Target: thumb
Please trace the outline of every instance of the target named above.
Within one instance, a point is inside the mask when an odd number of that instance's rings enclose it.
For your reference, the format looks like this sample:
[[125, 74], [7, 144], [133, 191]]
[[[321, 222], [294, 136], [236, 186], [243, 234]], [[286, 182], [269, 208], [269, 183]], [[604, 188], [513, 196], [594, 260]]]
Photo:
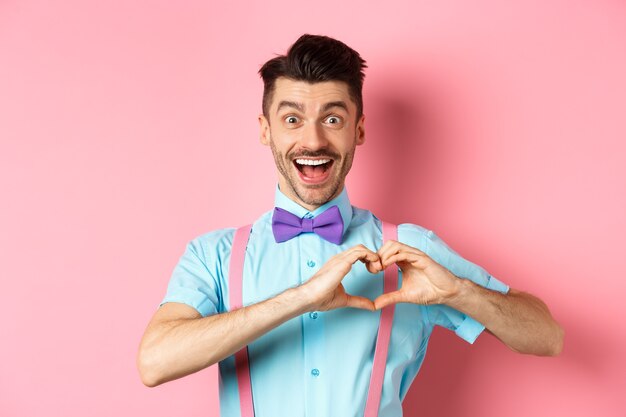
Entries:
[[394, 291], [392, 292], [386, 293], [380, 296], [374, 300], [374, 305], [377, 310], [381, 309], [391, 304], [394, 304], [405, 301], [400, 291]]
[[359, 296], [354, 296], [349, 294], [345, 294], [347, 295], [346, 307], [350, 307], [369, 310], [371, 311], [375, 311], [375, 307], [373, 302], [366, 298]]

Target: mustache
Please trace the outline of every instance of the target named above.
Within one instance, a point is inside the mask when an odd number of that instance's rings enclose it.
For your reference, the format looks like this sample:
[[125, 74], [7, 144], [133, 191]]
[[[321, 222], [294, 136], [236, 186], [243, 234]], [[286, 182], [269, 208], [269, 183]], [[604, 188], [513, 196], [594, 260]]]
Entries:
[[318, 158], [322, 157], [332, 159], [339, 159], [340, 155], [331, 151], [327, 150], [312, 151], [306, 150], [300, 150], [302, 151], [293, 152], [287, 155], [290, 160], [301, 158]]

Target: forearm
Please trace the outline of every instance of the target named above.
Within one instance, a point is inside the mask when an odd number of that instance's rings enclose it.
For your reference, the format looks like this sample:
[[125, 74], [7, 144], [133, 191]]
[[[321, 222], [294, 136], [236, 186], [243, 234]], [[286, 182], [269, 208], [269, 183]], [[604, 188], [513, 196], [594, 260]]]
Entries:
[[470, 316], [482, 324], [504, 343], [516, 352], [547, 356], [557, 355], [562, 351], [563, 337], [563, 330], [552, 317], [546, 305], [540, 300], [532, 295], [514, 290], [510, 290], [508, 294], [504, 294], [486, 289], [466, 279], [459, 279], [458, 284], [459, 289], [456, 295], [449, 299], [446, 304]]
[[230, 312], [201, 318], [197, 311], [181, 304], [164, 310], [167, 304], [157, 311], [147, 329], [139, 348], [138, 365], [142, 380], [147, 386], [154, 386], [187, 375], [205, 368], [233, 354], [246, 345], [286, 321], [312, 310], [328, 310], [347, 307], [362, 308], [369, 310], [375, 309], [372, 301], [362, 297], [346, 294], [341, 282], [356, 261], [364, 262], [370, 272], [376, 273], [382, 270], [378, 255], [362, 245], [357, 245], [330, 258], [319, 271], [304, 284], [287, 290], [271, 299]]
[[145, 385], [154, 386], [199, 371], [233, 354], [254, 340], [281, 324], [308, 311], [309, 302], [300, 286], [286, 291], [268, 300], [229, 312], [198, 318], [180, 319], [156, 323], [148, 329], [140, 348], [140, 370]]

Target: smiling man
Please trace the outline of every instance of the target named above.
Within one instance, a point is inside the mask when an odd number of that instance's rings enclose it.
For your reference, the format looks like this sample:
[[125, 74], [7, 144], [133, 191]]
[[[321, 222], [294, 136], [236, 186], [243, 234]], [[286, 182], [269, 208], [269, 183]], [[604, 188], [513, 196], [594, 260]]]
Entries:
[[279, 188], [291, 199], [309, 209], [314, 209], [338, 196], [343, 188], [345, 178], [351, 167], [356, 146], [364, 142], [363, 117], [348, 92], [344, 81], [323, 81], [315, 83], [278, 77], [269, 93], [274, 101], [259, 118], [261, 126], [261, 142], [271, 147], [279, 174]]
[[191, 240], [174, 271], [165, 297], [146, 330], [139, 350], [138, 365], [143, 383], [153, 387], [219, 363], [221, 416], [402, 416], [401, 403], [424, 358], [429, 337], [435, 324], [446, 327], [471, 344], [485, 328], [514, 351], [539, 355], [557, 355], [562, 349], [563, 332], [541, 300], [511, 288], [456, 253], [432, 232], [414, 224], [388, 225], [366, 210], [351, 206], [344, 183], [358, 146], [365, 141], [362, 91], [365, 63], [358, 53], [339, 41], [323, 36], [303, 35], [285, 54], [269, 61], [259, 70], [264, 82], [263, 114], [259, 116], [261, 142], [272, 150], [278, 174], [274, 209], [264, 214], [248, 228], [215, 230]]

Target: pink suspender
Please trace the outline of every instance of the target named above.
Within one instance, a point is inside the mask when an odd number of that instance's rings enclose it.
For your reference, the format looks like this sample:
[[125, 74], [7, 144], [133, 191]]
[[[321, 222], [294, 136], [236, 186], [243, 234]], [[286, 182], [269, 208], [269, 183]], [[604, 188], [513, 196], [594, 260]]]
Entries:
[[[392, 304], [382, 308], [381, 313], [379, 329], [375, 350], [372, 373], [370, 380], [369, 390], [365, 410], [365, 417], [376, 417], [378, 413], [381, 397], [390, 337], [395, 306], [396, 305]], [[392, 265], [384, 270], [384, 284], [383, 291], [384, 293], [396, 290], [398, 287], [398, 269], [396, 265]], [[382, 221], [383, 231], [383, 242], [390, 240], [397, 240], [397, 226]]]
[[[242, 298], [243, 270], [246, 246], [251, 229], [251, 225], [246, 225], [236, 230], [234, 237], [231, 253], [231, 257], [229, 273], [229, 288], [230, 312], [242, 307]], [[246, 345], [235, 354], [235, 365], [240, 395], [241, 413], [241, 417], [253, 417], [254, 415], [250, 374], [250, 370], [248, 362], [248, 349]]]
[[[373, 417], [377, 416], [380, 403], [393, 318], [395, 308], [393, 304], [382, 309], [378, 334], [375, 350], [373, 365], [364, 417]], [[252, 225], [247, 225], [236, 230], [232, 247], [229, 274], [230, 311], [234, 310], [242, 307], [243, 268], [246, 248]], [[241, 412], [241, 417], [254, 417], [254, 411], [247, 346], [235, 353], [235, 365], [239, 389]], [[395, 291], [398, 286], [398, 268], [393, 264], [384, 271], [384, 283], [383, 292]], [[390, 240], [397, 240], [397, 226], [383, 222], [383, 242]]]

